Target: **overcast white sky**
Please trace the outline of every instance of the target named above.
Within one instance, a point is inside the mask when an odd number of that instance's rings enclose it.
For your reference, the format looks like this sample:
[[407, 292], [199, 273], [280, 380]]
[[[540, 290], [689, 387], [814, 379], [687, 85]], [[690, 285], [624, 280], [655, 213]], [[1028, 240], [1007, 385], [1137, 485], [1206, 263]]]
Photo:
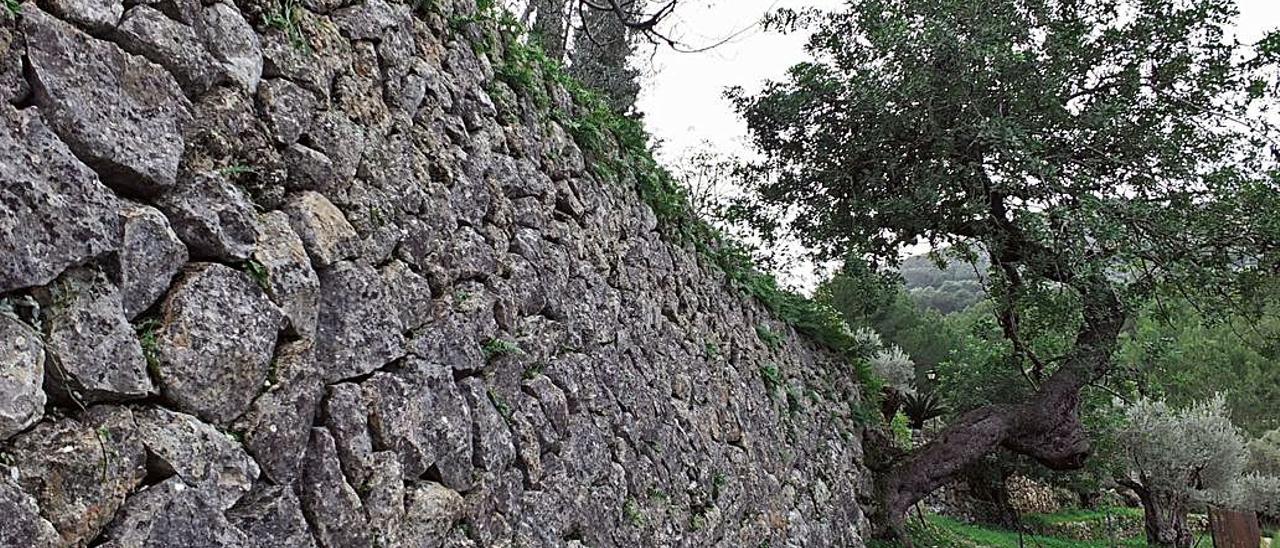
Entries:
[[[746, 149], [745, 126], [723, 97], [724, 90], [735, 85], [756, 91], [765, 80], [781, 78], [788, 67], [804, 59], [804, 36], [767, 33], [754, 28], [736, 39], [711, 51], [693, 54], [678, 53], [669, 49], [659, 49], [653, 59], [655, 71], [647, 80], [639, 102], [649, 130], [663, 142], [663, 156], [669, 159], [677, 157], [686, 149], [708, 141], [716, 151], [739, 154]], [[840, 0], [697, 0], [680, 6], [675, 23], [679, 38], [694, 46], [714, 43], [756, 23], [764, 13], [779, 7], [836, 9], [845, 2]], [[1238, 0], [1241, 13], [1239, 30], [1242, 41], [1256, 40], [1266, 30], [1280, 26], [1280, 0]]]
[[[745, 126], [722, 94], [729, 87], [740, 86], [749, 91], [757, 91], [766, 80], [781, 78], [788, 67], [805, 59], [803, 48], [805, 35], [767, 33], [753, 26], [767, 12], [780, 7], [835, 9], [844, 4], [844, 0], [693, 0], [680, 6], [674, 22], [676, 37], [694, 47], [712, 44], [740, 32], [735, 39], [710, 51], [692, 54], [660, 48], [650, 57], [653, 71], [646, 80], [638, 105], [645, 116], [647, 128], [660, 141], [659, 156], [670, 164], [693, 149], [705, 149], [731, 156], [750, 155]], [[1280, 0], [1238, 0], [1241, 15], [1238, 30], [1241, 41], [1255, 41], [1267, 30], [1280, 26]], [[812, 289], [822, 275], [814, 265], [802, 261], [779, 273], [780, 281], [805, 291]]]

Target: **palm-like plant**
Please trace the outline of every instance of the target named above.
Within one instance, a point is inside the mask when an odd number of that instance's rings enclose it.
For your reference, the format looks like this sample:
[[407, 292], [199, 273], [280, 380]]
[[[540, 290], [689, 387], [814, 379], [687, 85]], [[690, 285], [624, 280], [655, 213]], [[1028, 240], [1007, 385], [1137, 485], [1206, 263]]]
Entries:
[[902, 410], [909, 420], [909, 427], [916, 430], [922, 430], [928, 420], [942, 416], [949, 411], [936, 394], [931, 392], [910, 393], [904, 394], [902, 398]]

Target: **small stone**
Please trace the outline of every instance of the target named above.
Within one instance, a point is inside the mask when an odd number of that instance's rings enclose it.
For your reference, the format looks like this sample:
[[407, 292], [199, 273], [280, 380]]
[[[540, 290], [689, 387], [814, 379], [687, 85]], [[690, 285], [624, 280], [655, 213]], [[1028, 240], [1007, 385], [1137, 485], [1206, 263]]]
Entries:
[[400, 462], [395, 452], [386, 451], [377, 453], [373, 457], [370, 477], [363, 490], [364, 494], [363, 503], [370, 528], [375, 537], [375, 545], [390, 546], [398, 545], [395, 535], [405, 517], [405, 480]]
[[278, 331], [283, 325], [283, 316], [258, 286], [245, 274], [219, 264], [197, 263], [186, 270], [164, 302], [161, 325], [157, 333], [157, 371], [163, 394], [176, 408], [217, 424], [225, 424], [242, 414], [261, 390], [269, 369]]
[[321, 152], [298, 143], [291, 144], [285, 153], [284, 159], [289, 173], [287, 185], [290, 190], [305, 190], [322, 191], [331, 190], [337, 183], [333, 162]]
[[250, 490], [259, 473], [258, 465], [242, 448], [225, 434], [192, 416], [161, 409], [147, 409], [134, 413], [140, 439], [151, 455], [151, 472], [178, 476], [188, 485], [199, 489], [222, 510], [230, 507]]
[[398, 453], [406, 477], [419, 477], [434, 466], [445, 484], [459, 490], [469, 489], [473, 484], [472, 445], [472, 420], [469, 409], [452, 380], [452, 371], [446, 367], [417, 360], [408, 360], [401, 374], [377, 373], [363, 384], [370, 414], [370, 425], [376, 446], [390, 449]]
[[302, 337], [309, 338], [314, 336], [317, 323], [319, 280], [312, 267], [302, 242], [290, 226], [288, 216], [279, 210], [259, 215], [257, 245], [252, 258], [265, 270], [265, 285], [268, 294], [288, 319], [293, 332]]
[[465, 507], [463, 497], [457, 492], [437, 483], [427, 482], [410, 487], [406, 494], [406, 518], [398, 533], [398, 539], [404, 546], [427, 547], [440, 546], [456, 520], [462, 517]]
[[229, 80], [251, 93], [255, 93], [261, 79], [263, 68], [263, 60], [259, 38], [252, 28], [233, 5], [221, 1], [204, 7], [202, 14], [204, 28], [205, 44], [211, 54], [219, 61]]
[[324, 547], [343, 547], [372, 546], [372, 538], [361, 501], [355, 490], [343, 477], [333, 439], [324, 428], [313, 428], [301, 485], [301, 498], [304, 512], [320, 545]]
[[189, 248], [194, 258], [238, 262], [249, 258], [253, 251], [256, 238], [255, 219], [252, 205], [239, 188], [231, 184], [221, 175], [214, 172], [197, 172], [189, 175], [184, 182], [171, 192], [161, 197], [157, 204], [168, 216], [176, 233]]
[[[459, 382], [460, 390], [470, 409], [473, 422], [474, 461], [482, 469], [496, 473], [503, 471], [515, 458], [515, 450], [503, 412], [498, 410], [488, 394], [488, 390], [479, 378], [469, 377]], [[508, 408], [505, 413], [511, 413]]]
[[124, 313], [121, 295], [118, 290], [103, 273], [87, 269], [79, 269], [66, 272], [48, 291], [50, 318], [46, 328], [55, 366], [49, 369], [49, 381], [59, 395], [81, 404], [141, 398], [153, 393], [154, 388], [147, 372], [147, 363], [140, 343]]
[[131, 320], [152, 306], [168, 289], [173, 278], [189, 258], [187, 249], [170, 226], [166, 217], [159, 211], [152, 207], [139, 204], [130, 204], [121, 213], [124, 223], [124, 238], [119, 257], [121, 282], [120, 288], [125, 316]]
[[69, 418], [40, 424], [28, 432], [13, 439], [11, 447], [17, 482], [36, 499], [42, 515], [57, 529], [66, 545], [85, 545], [99, 534], [145, 475], [146, 452], [138, 439], [130, 411], [121, 407], [96, 406], [89, 409], [79, 420]]
[[415, 330], [431, 320], [433, 304], [431, 287], [426, 279], [416, 273], [405, 262], [394, 260], [379, 270], [387, 287], [392, 308], [399, 313], [400, 321], [406, 330]]
[[0, 546], [13, 547], [51, 548], [62, 544], [62, 540], [52, 525], [40, 515], [39, 510], [33, 497], [26, 493], [6, 475], [0, 475], [0, 514], [6, 518], [0, 521]]
[[174, 76], [185, 93], [194, 97], [202, 94], [213, 86], [219, 80], [218, 65], [193, 28], [173, 20], [158, 10], [146, 5], [138, 5], [129, 9], [115, 31], [116, 40], [125, 50], [143, 57], [165, 68]]
[[408, 5], [399, 4], [390, 4], [381, 0], [368, 0], [352, 7], [344, 8], [336, 11], [331, 16], [343, 36], [351, 40], [380, 40], [387, 30], [407, 24], [410, 16]]
[[319, 373], [316, 368], [312, 343], [309, 339], [282, 344], [277, 351], [273, 364], [273, 384], [254, 401], [250, 409], [238, 422], [236, 428], [244, 433], [244, 442], [247, 449], [261, 466], [263, 473], [275, 483], [283, 485], [292, 483], [299, 477], [299, 470], [309, 440], [310, 430], [322, 392]]
[[328, 395], [325, 399], [324, 408], [325, 423], [335, 440], [336, 447], [344, 473], [355, 486], [363, 487], [372, 470], [374, 452], [368, 424], [369, 410], [359, 385], [351, 383], [341, 383], [328, 387]]
[[114, 44], [93, 38], [29, 5], [23, 10], [22, 28], [26, 34], [35, 103], [42, 108], [49, 123], [81, 160], [90, 165], [108, 186], [131, 193], [153, 196], [173, 185], [183, 148], [182, 127], [190, 121], [190, 105], [171, 75], [143, 58], [127, 54]]
[[318, 114], [309, 133], [315, 148], [331, 161], [335, 183], [345, 183], [355, 177], [363, 155], [366, 137], [363, 129], [344, 114], [338, 111], [328, 111]]
[[0, 393], [6, 396], [0, 400], [0, 440], [4, 440], [24, 430], [39, 420], [43, 414], [46, 397], [41, 388], [45, 361], [44, 349], [39, 332], [14, 319], [0, 314]]
[[280, 144], [289, 145], [297, 142], [300, 136], [310, 128], [317, 107], [315, 95], [288, 80], [277, 78], [262, 81], [258, 89], [258, 100], [272, 134]]
[[322, 268], [342, 260], [349, 259], [355, 256], [359, 246], [359, 236], [340, 210], [322, 195], [316, 192], [306, 191], [292, 196], [284, 208], [296, 233], [300, 236], [307, 251], [316, 265]]
[[97, 33], [104, 33], [113, 29], [119, 22], [124, 11], [122, 0], [40, 0], [37, 4], [42, 8], [59, 17], [82, 27], [90, 32]]
[[234, 507], [227, 511], [226, 515], [230, 522], [263, 547], [298, 548], [314, 548], [315, 544], [302, 511], [300, 502], [291, 487], [260, 484]]
[[210, 497], [198, 487], [187, 484], [179, 477], [171, 477], [156, 485], [151, 486], [131, 496], [109, 527], [105, 536], [120, 548], [131, 547], [153, 548], [172, 547], [211, 548], [248, 548], [258, 544], [251, 544], [248, 537], [225, 517], [215, 497]]
[[16, 110], [8, 104], [0, 103], [0, 143], [0, 179], [6, 182], [0, 186], [0, 249], [6, 250], [0, 256], [0, 293], [49, 283], [67, 268], [119, 248], [122, 229], [119, 217], [115, 212], [120, 202], [41, 120], [38, 109]]
[[321, 299], [317, 335], [316, 359], [327, 381], [331, 382], [367, 374], [403, 356], [405, 343], [403, 328], [397, 315], [387, 307], [387, 290], [376, 270], [371, 267], [348, 262], [339, 262], [320, 272], [321, 288]]

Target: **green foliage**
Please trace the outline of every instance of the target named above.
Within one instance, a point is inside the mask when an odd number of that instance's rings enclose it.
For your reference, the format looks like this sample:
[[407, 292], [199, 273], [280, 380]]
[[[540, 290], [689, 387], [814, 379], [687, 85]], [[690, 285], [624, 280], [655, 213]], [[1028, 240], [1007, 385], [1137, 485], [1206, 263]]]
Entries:
[[20, 0], [4, 0], [4, 4], [6, 9], [10, 15], [15, 16], [21, 15], [22, 7]]
[[755, 328], [758, 337], [766, 346], [772, 350], [777, 350], [781, 348], [784, 340], [783, 335], [769, 327], [767, 324], [758, 324]]
[[310, 45], [301, 29], [301, 11], [296, 0], [276, 0], [265, 15], [265, 24], [269, 27], [284, 32], [291, 45], [298, 50], [310, 51]]
[[902, 412], [908, 420], [909, 427], [916, 430], [922, 430], [928, 420], [941, 417], [947, 414], [948, 410], [939, 397], [933, 391], [919, 391], [902, 395]]
[[643, 518], [636, 500], [632, 498], [628, 498], [623, 507], [623, 512], [624, 516], [631, 525], [638, 527], [643, 524]]
[[1125, 334], [1116, 361], [1135, 384], [1147, 395], [1161, 398], [1175, 406], [1182, 407], [1207, 398], [1220, 391], [1226, 394], [1233, 422], [1255, 436], [1280, 427], [1280, 414], [1276, 410], [1280, 395], [1280, 327], [1280, 294], [1271, 289], [1256, 296], [1256, 305], [1263, 309], [1255, 313], [1228, 313], [1199, 310], [1185, 298], [1171, 297], [1151, 301], [1141, 309], [1132, 330]]
[[[839, 315], [830, 307], [780, 287], [773, 277], [759, 271], [749, 250], [698, 218], [690, 204], [687, 191], [669, 171], [657, 163], [649, 149], [649, 138], [640, 121], [614, 112], [606, 101], [568, 74], [560, 64], [546, 56], [534, 43], [519, 39], [523, 32], [509, 14], [495, 6], [482, 6], [475, 20], [492, 22], [505, 37], [499, 57], [494, 59], [495, 73], [498, 79], [535, 107], [548, 113], [549, 120], [560, 124], [584, 153], [591, 169], [603, 181], [631, 185], [654, 213], [664, 234], [674, 242], [690, 244], [725, 274], [729, 284], [748, 293], [765, 305], [781, 320], [837, 352], [854, 364], [854, 372], [872, 394], [879, 392], [879, 383], [865, 363], [864, 356]], [[550, 108], [548, 86], [554, 84], [569, 94], [573, 104], [569, 111]], [[496, 48], [490, 45], [482, 48], [492, 51]]]
[[770, 362], [761, 365], [759, 369], [760, 375], [767, 392], [771, 398], [775, 395], [778, 389], [784, 385], [785, 381], [782, 372], [775, 364]]
[[713, 341], [707, 341], [704, 345], [704, 357], [711, 360], [718, 359], [722, 354], [719, 345]]
[[143, 351], [144, 356], [149, 370], [154, 375], [158, 374], [159, 366], [159, 352], [157, 331], [160, 326], [159, 321], [153, 318], [149, 318], [144, 320], [135, 326], [135, 331]]
[[[915, 546], [925, 548], [1019, 548], [1023, 546], [1031, 546], [1043, 548], [1114, 548], [1118, 546], [1139, 548], [1147, 546], [1145, 539], [1134, 537], [1118, 540], [1102, 538], [1091, 540], [1076, 540], [1026, 534], [1020, 536], [1017, 532], [969, 524], [947, 517], [931, 515], [927, 517], [924, 524], [913, 518], [908, 522]], [[892, 548], [899, 545], [892, 543], [873, 543], [867, 545], [872, 548]]]
[[232, 177], [244, 174], [254, 174], [258, 172], [254, 167], [241, 164], [234, 164], [217, 169], [219, 174], [225, 177]]
[[889, 424], [889, 429], [892, 434], [892, 443], [901, 450], [910, 451], [913, 447], [911, 427], [909, 425], [910, 420], [905, 414], [900, 411], [894, 415]]
[[481, 346], [482, 351], [488, 360], [494, 359], [502, 356], [513, 355], [524, 355], [523, 350], [515, 343], [499, 338], [492, 338], [485, 341]]
[[242, 264], [242, 270], [252, 278], [257, 284], [261, 288], [265, 291], [269, 289], [269, 273], [263, 265], [255, 259], [249, 259]]

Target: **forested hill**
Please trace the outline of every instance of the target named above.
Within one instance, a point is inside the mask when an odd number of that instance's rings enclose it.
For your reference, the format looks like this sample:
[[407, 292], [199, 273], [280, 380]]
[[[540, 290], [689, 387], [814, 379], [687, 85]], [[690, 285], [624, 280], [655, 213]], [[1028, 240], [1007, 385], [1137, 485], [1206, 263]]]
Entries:
[[958, 261], [949, 262], [945, 268], [939, 268], [936, 262], [927, 255], [915, 255], [904, 260], [899, 268], [905, 286], [912, 298], [922, 306], [933, 309], [946, 314], [964, 309], [987, 297], [979, 274], [985, 272], [989, 264], [985, 256], [980, 256], [976, 265]]

